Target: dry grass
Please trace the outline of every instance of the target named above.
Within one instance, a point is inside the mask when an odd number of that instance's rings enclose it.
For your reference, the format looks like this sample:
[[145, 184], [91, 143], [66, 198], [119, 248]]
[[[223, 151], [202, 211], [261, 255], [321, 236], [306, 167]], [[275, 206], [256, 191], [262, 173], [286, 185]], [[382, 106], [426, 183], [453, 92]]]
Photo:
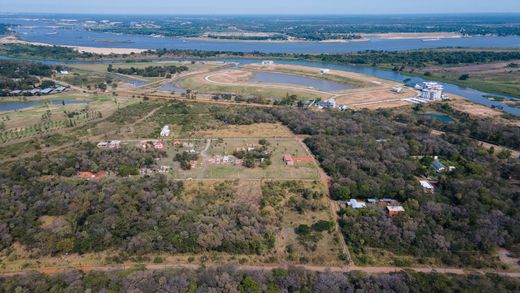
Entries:
[[287, 127], [280, 124], [266, 123], [257, 123], [259, 124], [245, 125], [226, 125], [218, 129], [213, 129], [195, 132], [193, 136], [195, 137], [222, 138], [243, 138], [265, 137], [265, 138], [272, 137], [294, 137], [294, 135]]

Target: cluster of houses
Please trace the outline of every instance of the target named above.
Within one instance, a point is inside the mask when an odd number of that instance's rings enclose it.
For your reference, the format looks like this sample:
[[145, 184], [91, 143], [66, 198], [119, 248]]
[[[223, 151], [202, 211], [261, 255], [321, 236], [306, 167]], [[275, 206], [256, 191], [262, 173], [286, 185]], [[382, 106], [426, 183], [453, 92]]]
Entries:
[[164, 150], [166, 146], [166, 145], [163, 141], [157, 140], [153, 140], [155, 141], [141, 141], [140, 146], [144, 149], [150, 149], [152, 148], [156, 150]]
[[246, 145], [242, 147], [238, 147], [234, 150], [237, 152], [250, 152], [255, 150], [259, 147], [257, 145], [253, 144], [246, 144]]
[[310, 101], [307, 103], [308, 107], [314, 106], [313, 105], [319, 109], [334, 108], [341, 110], [339, 111], [344, 111], [348, 110], [348, 107], [345, 105], [340, 105], [336, 103], [335, 99], [331, 98], [331, 99], [320, 101]]
[[419, 95], [415, 98], [407, 99], [405, 100], [413, 103], [418, 104], [428, 103], [438, 101], [447, 100], [448, 96], [444, 94], [444, 89], [442, 85], [436, 82], [423, 82], [421, 85], [417, 84], [413, 87], [419, 91]]
[[54, 86], [52, 87], [45, 88], [43, 89], [39, 88], [35, 88], [30, 90], [14, 90], [10, 92], [9, 93], [10, 96], [37, 96], [53, 94], [60, 93], [64, 92], [66, 89], [66, 87], [60, 86]]
[[232, 156], [225, 156], [215, 155], [215, 156], [208, 158], [206, 162], [210, 164], [223, 165], [236, 165], [234, 166], [242, 165], [243, 161], [243, 160], [236, 158], [238, 157]]
[[314, 161], [313, 157], [293, 157], [289, 155], [284, 155], [283, 158], [284, 163], [288, 166], [293, 166], [297, 163], [313, 163]]
[[119, 148], [121, 145], [121, 141], [119, 140], [114, 140], [110, 141], [102, 141], [97, 144], [97, 147], [100, 148], [111, 148], [111, 149], [115, 148]]
[[156, 173], [162, 173], [160, 174], [169, 173], [171, 169], [171, 167], [169, 166], [162, 165], [157, 169], [146, 168], [142, 168], [139, 170], [141, 176], [152, 175]]
[[396, 200], [388, 198], [377, 199], [375, 198], [370, 198], [365, 201], [367, 202], [355, 199], [351, 199], [348, 201], [341, 201], [339, 202], [342, 207], [345, 208], [348, 206], [354, 209], [362, 209], [367, 208], [368, 204], [386, 207], [387, 212], [389, 216], [394, 216], [405, 211], [404, 207]]

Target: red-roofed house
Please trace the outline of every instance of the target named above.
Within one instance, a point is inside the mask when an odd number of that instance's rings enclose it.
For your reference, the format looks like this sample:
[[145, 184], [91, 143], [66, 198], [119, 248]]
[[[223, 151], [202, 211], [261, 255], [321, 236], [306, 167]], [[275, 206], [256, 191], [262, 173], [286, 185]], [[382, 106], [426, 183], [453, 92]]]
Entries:
[[288, 155], [284, 155], [283, 157], [283, 161], [289, 166], [294, 166], [296, 162], [297, 163], [313, 163], [314, 161], [315, 160], [311, 157], [292, 157]]

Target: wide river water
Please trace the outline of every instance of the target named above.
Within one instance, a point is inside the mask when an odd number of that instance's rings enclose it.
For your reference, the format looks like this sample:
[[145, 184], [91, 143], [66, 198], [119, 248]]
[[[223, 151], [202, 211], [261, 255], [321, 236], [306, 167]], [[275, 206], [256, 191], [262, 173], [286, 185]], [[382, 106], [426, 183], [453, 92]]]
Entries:
[[281, 53], [327, 53], [350, 52], [369, 50], [382, 50], [393, 51], [445, 47], [477, 47], [500, 48], [520, 48], [520, 36], [514, 36], [502, 37], [490, 36], [438, 39], [389, 39], [371, 38], [367, 41], [357, 42], [253, 42], [207, 40], [187, 39], [168, 37], [158, 37], [97, 32], [84, 29], [77, 26], [59, 26], [55, 23], [42, 19], [28, 19], [13, 17], [0, 17], [0, 22], [18, 25], [15, 30], [19, 38], [28, 41], [60, 45], [124, 48], [155, 49], [179, 49], [248, 52]]

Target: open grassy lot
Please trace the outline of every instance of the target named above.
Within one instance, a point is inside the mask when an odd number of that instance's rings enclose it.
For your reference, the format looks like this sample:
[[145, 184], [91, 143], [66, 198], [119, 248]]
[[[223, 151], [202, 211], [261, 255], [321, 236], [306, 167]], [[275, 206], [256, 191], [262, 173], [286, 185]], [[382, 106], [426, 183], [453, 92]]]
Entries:
[[253, 96], [271, 99], [280, 99], [285, 97], [288, 95], [297, 95], [303, 99], [309, 99], [319, 97], [326, 98], [328, 95], [301, 90], [296, 87], [287, 88], [275, 87], [269, 87], [267, 86], [263, 87], [255, 86], [255, 84], [241, 84], [231, 85], [211, 83], [204, 79], [208, 74], [201, 74], [186, 78], [179, 83], [180, 87], [193, 90], [199, 93], [205, 94], [220, 93], [226, 93], [247, 96]]

